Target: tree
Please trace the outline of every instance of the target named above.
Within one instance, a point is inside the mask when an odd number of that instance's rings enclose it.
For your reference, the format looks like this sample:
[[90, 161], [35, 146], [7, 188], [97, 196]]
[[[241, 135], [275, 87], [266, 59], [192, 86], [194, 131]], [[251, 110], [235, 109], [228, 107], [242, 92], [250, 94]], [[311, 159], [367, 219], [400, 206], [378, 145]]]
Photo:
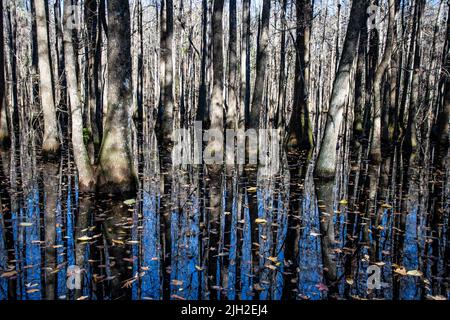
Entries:
[[81, 191], [94, 191], [95, 181], [94, 171], [84, 142], [82, 111], [82, 106], [75, 67], [76, 66], [73, 39], [72, 20], [72, 8], [67, 2], [64, 6], [63, 24], [64, 26], [63, 36], [66, 78], [67, 84], [67, 89], [69, 100], [71, 117], [72, 137], [72, 144], [75, 162], [78, 170], [79, 180], [79, 187]]
[[[213, 52], [213, 81], [212, 98], [210, 112], [210, 128], [219, 132], [223, 132], [224, 126], [223, 89], [223, 28], [222, 23], [224, 0], [213, 0], [212, 32]], [[209, 185], [210, 227], [210, 247], [208, 257], [209, 264], [208, 273], [211, 279], [209, 283], [209, 289], [214, 293], [217, 289], [217, 254], [212, 248], [219, 246], [220, 232], [220, 220], [222, 185], [221, 175], [222, 167], [219, 163], [208, 164], [208, 172], [210, 181]], [[210, 140], [207, 145], [207, 149], [214, 159], [223, 158], [223, 141], [215, 140]], [[213, 294], [212, 298], [216, 298]]]
[[131, 79], [131, 34], [129, 5], [127, 1], [111, 0], [107, 2], [108, 18], [108, 44], [107, 48], [108, 58], [108, 86], [107, 90], [108, 98], [108, 105], [98, 166], [98, 190], [102, 193], [124, 194], [135, 193], [137, 179], [133, 165], [130, 127], [132, 102]]
[[237, 32], [236, 9], [236, 0], [230, 0], [229, 5], [229, 32], [228, 55], [228, 77], [229, 81], [228, 90], [228, 100], [227, 104], [226, 125], [227, 129], [231, 129], [235, 130], [238, 126], [238, 113], [237, 109], [239, 98], [238, 88], [237, 65]]
[[295, 49], [296, 49], [294, 94], [292, 115], [289, 126], [289, 135], [287, 143], [289, 148], [294, 149], [299, 149], [308, 150], [312, 147], [313, 143], [312, 133], [309, 116], [308, 99], [309, 71], [310, 49], [309, 51], [312, 22], [312, 14], [313, 10], [311, 0], [296, 0], [296, 13], [297, 17]]
[[239, 123], [239, 129], [243, 129], [248, 126], [250, 115], [250, 8], [251, 0], [243, 0], [242, 3], [243, 6], [242, 11], [242, 33], [241, 54], [240, 58], [241, 62], [240, 66], [240, 100]]
[[0, 4], [0, 25], [1, 29], [0, 36], [0, 147], [6, 147], [9, 143], [9, 132], [7, 115], [6, 108], [7, 108], [6, 101], [6, 95], [5, 91], [6, 87], [5, 78], [5, 65], [4, 42], [4, 31], [5, 29], [3, 23], [3, 0]]
[[[395, 0], [389, 0], [389, 9], [387, 33], [385, 50], [384, 51], [381, 61], [376, 70], [373, 85], [373, 120], [372, 139], [370, 154], [372, 161], [378, 164], [380, 163], [382, 154], [381, 155], [382, 136], [381, 138], [382, 122], [381, 124], [382, 113], [386, 113], [388, 111], [381, 108], [385, 109], [382, 105], [382, 83], [383, 77], [391, 61], [394, 43], [394, 28], [396, 9]], [[385, 128], [389, 123], [383, 123]]]
[[86, 125], [89, 131], [89, 154], [92, 163], [101, 143], [100, 138], [99, 129], [96, 121], [97, 117], [97, 106], [99, 98], [98, 91], [99, 53], [97, 49], [97, 41], [99, 24], [97, 19], [98, 9], [97, 0], [88, 0], [84, 2], [84, 7], [86, 19], [87, 43], [85, 47], [87, 63], [87, 83], [86, 85], [88, 93], [87, 108], [87, 121]]
[[315, 169], [315, 175], [319, 177], [331, 178], [334, 177], [336, 166], [336, 151], [337, 143], [342, 122], [344, 109], [347, 102], [350, 90], [350, 73], [357, 51], [358, 40], [360, 32], [366, 22], [365, 18], [368, 5], [368, 0], [353, 1], [350, 14], [350, 18], [344, 43], [342, 55], [339, 64], [334, 81], [325, 128], [320, 150]]
[[251, 106], [250, 121], [249, 127], [253, 129], [259, 129], [260, 127], [262, 105], [263, 103], [263, 97], [264, 85], [266, 74], [268, 52], [269, 36], [270, 7], [271, 5], [270, 0], [263, 0], [260, 33], [258, 44], [257, 43], [256, 71], [254, 89], [252, 102]]
[[44, 133], [42, 149], [44, 154], [50, 156], [56, 156], [60, 148], [60, 144], [58, 136], [58, 129], [56, 117], [56, 109], [54, 100], [53, 83], [52, 83], [50, 58], [49, 47], [49, 42], [47, 26], [47, 20], [46, 5], [44, 0], [35, 0], [37, 35], [38, 58], [40, 93], [41, 103], [44, 116]]
[[173, 110], [174, 106], [173, 95], [173, 66], [172, 57], [173, 35], [173, 0], [163, 0], [161, 3], [161, 37], [160, 41], [161, 59], [160, 63], [161, 77], [161, 88], [159, 117], [159, 131], [161, 147], [164, 151], [164, 156], [169, 157], [173, 145], [172, 138], [173, 127], [174, 119]]

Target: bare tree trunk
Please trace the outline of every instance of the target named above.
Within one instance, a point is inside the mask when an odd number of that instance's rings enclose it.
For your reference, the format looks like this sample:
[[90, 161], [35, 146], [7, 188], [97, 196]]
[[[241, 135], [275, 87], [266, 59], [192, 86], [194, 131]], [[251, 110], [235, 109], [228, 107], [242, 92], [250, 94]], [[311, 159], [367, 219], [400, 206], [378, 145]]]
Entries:
[[417, 133], [416, 131], [417, 117], [416, 113], [419, 106], [419, 97], [421, 89], [419, 83], [421, 75], [420, 64], [421, 63], [420, 46], [419, 42], [420, 38], [420, 32], [423, 13], [425, 9], [425, 0], [415, 0], [415, 4], [413, 30], [413, 34], [411, 40], [411, 45], [410, 49], [413, 53], [413, 72], [410, 93], [410, 100], [408, 114], [408, 118], [405, 137], [404, 150], [405, 154], [410, 155], [416, 153], [417, 145]]
[[[391, 61], [393, 49], [394, 34], [393, 30], [395, 23], [395, 0], [389, 0], [389, 11], [387, 33], [385, 50], [381, 61], [376, 71], [373, 86], [373, 95], [374, 99], [373, 108], [373, 123], [370, 156], [373, 163], [378, 165], [381, 161], [381, 147], [382, 143], [381, 138], [381, 131], [382, 129], [381, 118], [383, 111], [387, 112], [386, 108], [382, 104], [382, 83], [383, 77]], [[387, 122], [382, 125], [387, 126]]]
[[250, 59], [250, 8], [251, 0], [242, 0], [243, 7], [242, 12], [242, 33], [241, 56], [240, 79], [240, 90], [241, 88], [240, 97], [240, 110], [239, 129], [243, 129], [246, 128], [249, 120], [250, 104]]
[[322, 141], [320, 152], [317, 160], [317, 164], [315, 170], [315, 175], [319, 177], [325, 177], [330, 178], [334, 177], [336, 166], [336, 149], [339, 136], [340, 127], [343, 119], [343, 112], [348, 99], [350, 88], [350, 74], [354, 59], [357, 52], [357, 47], [360, 30], [364, 27], [368, 0], [362, 0], [353, 2], [350, 14], [350, 18], [349, 22], [343, 50], [336, 76], [333, 85], [329, 109], [326, 122], [324, 135]]
[[[223, 28], [222, 24], [224, 0], [214, 0], [213, 5], [212, 27], [213, 43], [213, 83], [212, 98], [210, 112], [210, 129], [223, 133], [224, 126], [223, 75]], [[220, 247], [220, 221], [222, 190], [222, 177], [221, 179], [222, 168], [221, 164], [216, 162], [208, 165], [209, 185], [209, 191], [210, 195], [209, 200], [210, 211], [209, 218], [209, 223], [210, 233], [209, 238], [208, 261], [209, 265], [208, 274], [210, 278], [209, 287], [211, 298], [215, 299], [218, 286], [217, 271], [217, 251]], [[213, 154], [215, 159], [223, 158], [224, 142], [217, 139], [209, 141], [205, 153]]]
[[6, 97], [5, 68], [4, 42], [4, 30], [5, 30], [3, 22], [3, 0], [0, 4], [0, 25], [1, 29], [0, 34], [0, 92], [0, 148], [4, 148], [9, 146], [10, 142], [8, 123], [6, 108], [7, 108], [6, 101]]
[[65, 65], [66, 77], [71, 116], [72, 132], [72, 141], [73, 153], [79, 176], [79, 187], [81, 191], [90, 192], [94, 190], [95, 184], [94, 169], [93, 171], [90, 160], [84, 141], [82, 111], [82, 106], [75, 67], [76, 66], [73, 39], [73, 31], [71, 27], [72, 11], [72, 7], [66, 3], [64, 7], [63, 25], [64, 27], [63, 36]]
[[226, 128], [235, 130], [238, 125], [238, 114], [237, 109], [239, 98], [237, 78], [237, 32], [236, 9], [236, 0], [230, 0], [229, 5], [229, 34], [228, 57], [228, 100], [227, 105]]
[[255, 129], [260, 128], [261, 114], [263, 102], [263, 96], [266, 73], [268, 50], [269, 33], [270, 11], [270, 7], [271, 5], [270, 0], [263, 0], [262, 14], [261, 19], [261, 28], [258, 46], [257, 45], [256, 70], [255, 81], [250, 117], [250, 128]]
[[160, 64], [161, 76], [161, 87], [160, 110], [159, 114], [160, 118], [159, 124], [160, 130], [160, 142], [163, 143], [162, 148], [166, 148], [168, 154], [170, 151], [173, 144], [172, 137], [174, 118], [173, 111], [174, 107], [173, 94], [173, 64], [172, 57], [173, 35], [173, 0], [165, 0], [161, 2], [161, 58]]
[[289, 136], [287, 144], [290, 149], [296, 149], [309, 150], [313, 144], [313, 139], [309, 116], [308, 99], [309, 75], [310, 45], [310, 41], [312, 21], [312, 14], [313, 10], [311, 0], [296, 0], [296, 7], [297, 20], [296, 33], [296, 51], [295, 74], [293, 109], [289, 126]]
[[286, 68], [286, 29], [288, 28], [287, 23], [286, 15], [287, 5], [287, 0], [281, 0], [281, 30], [282, 28], [280, 39], [280, 59], [279, 70], [278, 89], [277, 104], [277, 108], [275, 116], [275, 123], [276, 127], [283, 130], [282, 135], [284, 134], [285, 127], [285, 121], [286, 121], [284, 113], [285, 109], [286, 91], [285, 89], [287, 85]]
[[170, 268], [172, 260], [171, 251], [172, 251], [171, 220], [174, 205], [172, 202], [172, 189], [173, 179], [172, 154], [173, 145], [172, 134], [174, 127], [174, 110], [173, 83], [173, 62], [172, 57], [173, 35], [173, 0], [165, 0], [161, 2], [161, 12], [160, 16], [161, 30], [160, 48], [161, 52], [160, 67], [160, 99], [158, 128], [160, 155], [163, 189], [162, 191], [163, 195], [161, 207], [161, 222], [164, 232], [164, 246], [163, 263], [164, 267], [163, 280], [164, 298], [170, 297], [170, 273], [166, 272]]
[[87, 113], [88, 117], [87, 122], [89, 133], [88, 152], [92, 163], [100, 146], [99, 134], [96, 122], [97, 96], [98, 76], [98, 65], [96, 60], [97, 36], [98, 21], [97, 16], [97, 0], [87, 0], [84, 4], [87, 34], [86, 54], [88, 71], [87, 69], [87, 75], [88, 83], [86, 84], [88, 93], [87, 102]]
[[44, 117], [44, 134], [42, 150], [45, 155], [52, 156], [56, 156], [60, 148], [60, 145], [58, 137], [58, 129], [56, 117], [56, 110], [53, 93], [49, 47], [49, 42], [47, 26], [47, 18], [45, 2], [44, 0], [34, 0], [35, 2], [37, 34], [38, 58], [39, 73], [40, 75], [40, 93], [41, 101]]
[[133, 167], [131, 139], [131, 100], [132, 96], [131, 85], [131, 48], [130, 12], [128, 2], [117, 0], [109, 0], [108, 5], [108, 99], [108, 105], [102, 144], [100, 152], [99, 165], [98, 190], [103, 193], [124, 194], [135, 193], [137, 178]]

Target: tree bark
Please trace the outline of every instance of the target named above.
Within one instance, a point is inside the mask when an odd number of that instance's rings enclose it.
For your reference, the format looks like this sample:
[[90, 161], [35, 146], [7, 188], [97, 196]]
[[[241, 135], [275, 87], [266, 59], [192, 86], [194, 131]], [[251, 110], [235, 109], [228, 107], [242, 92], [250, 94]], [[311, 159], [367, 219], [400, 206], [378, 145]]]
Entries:
[[87, 68], [87, 83], [86, 85], [88, 93], [87, 102], [87, 114], [88, 118], [86, 124], [89, 131], [89, 155], [92, 162], [95, 158], [95, 154], [97, 153], [100, 146], [99, 134], [96, 121], [97, 98], [98, 76], [97, 51], [96, 53], [97, 45], [97, 30], [98, 26], [97, 11], [97, 0], [87, 0], [84, 4], [84, 8], [86, 20], [87, 40], [86, 50]]
[[350, 73], [357, 51], [358, 38], [361, 29], [365, 27], [366, 10], [368, 2], [367, 0], [353, 1], [350, 14], [350, 18], [342, 54], [336, 76], [334, 80], [329, 109], [326, 122], [325, 130], [314, 174], [318, 177], [333, 178], [336, 168], [336, 150], [339, 133], [343, 117], [343, 112], [348, 99], [350, 88]]
[[228, 101], [227, 105], [226, 128], [235, 130], [238, 125], [238, 115], [237, 108], [238, 104], [239, 96], [237, 85], [237, 41], [237, 32], [236, 9], [236, 0], [230, 0], [229, 5], [229, 34], [228, 57]]
[[[223, 84], [223, 28], [222, 24], [224, 0], [214, 0], [213, 5], [212, 27], [213, 43], [213, 83], [212, 98], [210, 112], [210, 129], [216, 130], [223, 133], [224, 129]], [[208, 261], [209, 265], [208, 270], [208, 276], [210, 277], [209, 288], [212, 300], [217, 298], [216, 292], [219, 284], [216, 276], [217, 272], [217, 251], [220, 247], [220, 221], [222, 190], [222, 180], [221, 175], [222, 167], [221, 163], [212, 163], [208, 164], [209, 186], [209, 201], [210, 211], [209, 215], [210, 233], [209, 238]], [[216, 156], [212, 159], [219, 159], [223, 155], [224, 145], [223, 141], [216, 139], [208, 141], [207, 148], [210, 154]]]
[[111, 0], [107, 2], [108, 16], [108, 44], [107, 48], [108, 56], [108, 86], [107, 90], [108, 96], [108, 104], [103, 137], [99, 160], [98, 191], [102, 193], [122, 194], [135, 193], [137, 179], [133, 165], [131, 145], [131, 109], [132, 105], [131, 76], [131, 48], [130, 12], [128, 1]]
[[270, 11], [271, 4], [269, 0], [263, 0], [262, 14], [261, 19], [261, 31], [257, 48], [256, 67], [256, 72], [253, 96], [250, 115], [250, 128], [255, 129], [260, 129], [261, 114], [263, 101], [264, 86], [266, 74], [268, 50], [269, 33]]
[[[370, 157], [373, 164], [379, 164], [381, 161], [381, 151], [382, 141], [381, 132], [382, 128], [381, 117], [383, 112], [387, 112], [386, 108], [382, 104], [382, 83], [383, 77], [391, 61], [394, 42], [394, 34], [393, 30], [395, 22], [395, 0], [389, 0], [389, 9], [387, 33], [385, 50], [380, 63], [375, 73], [375, 76], [373, 84], [373, 95], [374, 99], [373, 108], [373, 120], [372, 137], [370, 153]], [[387, 122], [382, 125], [387, 126]]]
[[4, 30], [5, 30], [3, 22], [3, 0], [0, 4], [0, 25], [1, 29], [0, 34], [0, 148], [3, 148], [9, 146], [10, 142], [8, 123], [6, 108], [7, 108], [6, 101], [6, 97], [5, 68], [4, 42]]
[[250, 8], [251, 0], [243, 0], [242, 3], [243, 6], [242, 11], [242, 32], [241, 55], [240, 78], [240, 90], [241, 88], [240, 97], [240, 110], [239, 129], [244, 129], [248, 127], [250, 108], [250, 63], [250, 54], [249, 50], [250, 46]]
[[82, 112], [82, 106], [75, 67], [76, 66], [73, 39], [73, 31], [71, 27], [72, 9], [66, 3], [64, 7], [63, 24], [64, 28], [63, 35], [65, 66], [66, 77], [70, 108], [71, 117], [72, 139], [72, 143], [74, 159], [78, 170], [80, 191], [85, 192], [89, 192], [94, 191], [95, 181], [94, 173], [86, 147], [84, 143], [84, 138]]
[[47, 16], [45, 2], [44, 0], [34, 0], [35, 2], [37, 34], [38, 58], [39, 73], [40, 75], [40, 93], [41, 101], [44, 117], [44, 133], [42, 150], [45, 155], [50, 156], [56, 156], [60, 148], [60, 144], [58, 136], [58, 129], [56, 117], [56, 109], [54, 99], [52, 83], [49, 47], [49, 42], [47, 26]]
[[313, 10], [311, 0], [296, 0], [296, 12], [297, 16], [296, 37], [296, 50], [295, 73], [293, 108], [289, 126], [289, 137], [287, 143], [288, 148], [296, 150], [300, 149], [305, 150], [309, 150], [313, 144], [313, 140], [309, 116], [308, 99], [309, 70], [310, 50], [310, 41], [312, 21], [312, 14]]

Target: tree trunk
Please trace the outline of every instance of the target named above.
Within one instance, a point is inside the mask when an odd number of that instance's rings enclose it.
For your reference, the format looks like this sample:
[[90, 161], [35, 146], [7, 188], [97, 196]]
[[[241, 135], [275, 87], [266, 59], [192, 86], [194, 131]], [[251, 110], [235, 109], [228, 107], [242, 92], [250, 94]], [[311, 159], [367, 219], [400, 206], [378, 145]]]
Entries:
[[58, 137], [58, 129], [56, 117], [56, 110], [53, 93], [51, 73], [48, 32], [47, 27], [47, 18], [45, 2], [44, 0], [34, 0], [35, 2], [37, 34], [38, 58], [39, 73], [40, 75], [40, 93], [41, 101], [44, 117], [44, 134], [42, 150], [45, 155], [52, 156], [56, 156], [60, 148], [60, 145]]
[[309, 73], [309, 66], [310, 54], [309, 52], [313, 10], [311, 0], [296, 0], [296, 12], [297, 16], [296, 37], [296, 51], [295, 74], [293, 109], [289, 126], [289, 137], [287, 142], [288, 148], [296, 150], [300, 149], [305, 150], [309, 150], [313, 144], [313, 140], [309, 116], [308, 99]]
[[98, 185], [98, 189], [101, 193], [126, 194], [135, 192], [137, 179], [133, 165], [131, 145], [131, 100], [132, 96], [131, 85], [131, 44], [130, 15], [128, 2], [117, 0], [111, 0], [107, 2], [108, 16], [108, 86], [107, 90], [108, 96], [108, 105], [102, 144], [100, 151]]
[[83, 123], [82, 114], [82, 107], [75, 67], [75, 55], [73, 41], [73, 31], [71, 27], [72, 10], [70, 6], [66, 3], [64, 7], [63, 25], [64, 27], [63, 36], [66, 78], [67, 84], [67, 89], [69, 100], [71, 116], [72, 132], [72, 143], [74, 159], [78, 170], [79, 178], [79, 187], [82, 192], [90, 192], [94, 190], [95, 182], [94, 172], [90, 160], [84, 141]]
[[87, 69], [87, 83], [86, 85], [88, 93], [87, 102], [87, 113], [88, 117], [86, 125], [87, 125], [89, 132], [89, 155], [92, 162], [94, 160], [100, 146], [99, 134], [96, 122], [97, 97], [98, 65], [96, 60], [97, 36], [98, 21], [97, 16], [97, 0], [87, 0], [84, 4], [85, 15], [86, 17], [87, 41], [86, 49]]
[[[223, 28], [222, 23], [224, 0], [214, 0], [213, 7], [212, 25], [213, 43], [213, 83], [212, 98], [210, 112], [210, 129], [223, 133], [224, 129], [223, 87]], [[208, 256], [208, 264], [209, 262], [208, 275], [210, 278], [209, 287], [211, 298], [216, 299], [217, 297], [218, 280], [216, 276], [217, 272], [217, 251], [220, 247], [220, 221], [222, 190], [222, 182], [221, 173], [222, 169], [221, 162], [208, 164], [209, 186], [209, 191], [210, 195], [209, 200], [210, 211], [209, 218], [210, 230]], [[224, 142], [218, 139], [208, 141], [206, 152], [213, 156], [212, 160], [216, 160], [223, 159]]]
[[330, 178], [334, 177], [336, 166], [336, 150], [339, 133], [343, 117], [343, 112], [348, 99], [350, 88], [350, 73], [357, 50], [358, 39], [361, 29], [365, 27], [366, 10], [368, 2], [367, 0], [362, 0], [353, 2], [350, 14], [350, 18], [349, 22], [343, 50], [336, 76], [334, 80], [329, 109], [326, 122], [325, 129], [315, 171], [315, 176]]
[[172, 57], [173, 35], [173, 0], [165, 0], [161, 2], [161, 59], [160, 63], [161, 77], [161, 87], [160, 110], [159, 114], [160, 118], [159, 124], [160, 132], [160, 140], [163, 149], [167, 149], [166, 153], [170, 153], [173, 145], [172, 137], [174, 118], [173, 111], [174, 107], [173, 92], [173, 64]]
[[[373, 84], [373, 95], [374, 99], [373, 108], [373, 120], [372, 137], [370, 153], [370, 157], [373, 164], [379, 164], [381, 161], [381, 147], [382, 143], [381, 138], [381, 129], [382, 131], [381, 117], [383, 112], [387, 112], [386, 108], [382, 104], [382, 83], [383, 77], [391, 61], [393, 49], [395, 17], [395, 0], [389, 0], [389, 11], [386, 44], [385, 50], [381, 61], [375, 73], [375, 76]], [[383, 126], [388, 126], [388, 123], [384, 123]]]
[[239, 95], [238, 97], [237, 78], [237, 32], [236, 9], [236, 0], [230, 0], [229, 5], [229, 33], [228, 56], [228, 79], [229, 83], [228, 88], [228, 100], [227, 107], [226, 128], [235, 130], [238, 125], [238, 115], [237, 110]]
[[269, 33], [270, 11], [270, 7], [271, 5], [270, 0], [263, 0], [262, 14], [261, 19], [261, 30], [257, 48], [256, 67], [256, 72], [253, 96], [251, 107], [250, 120], [250, 128], [255, 129], [259, 129], [260, 127], [262, 104], [263, 106], [263, 95], [267, 64]]
[[8, 123], [6, 108], [7, 108], [6, 101], [6, 97], [5, 68], [4, 42], [4, 30], [5, 30], [3, 22], [3, 0], [0, 4], [0, 25], [1, 29], [0, 36], [0, 148], [7, 147], [10, 143]]
[[[163, 189], [162, 191], [163, 195], [161, 207], [161, 222], [164, 232], [164, 253], [163, 266], [164, 270], [169, 270], [172, 261], [171, 252], [172, 250], [171, 223], [174, 206], [172, 199], [173, 170], [172, 163], [172, 154], [173, 144], [172, 135], [174, 127], [174, 121], [173, 74], [173, 62], [172, 57], [173, 35], [173, 0], [165, 0], [161, 2], [161, 12], [160, 16], [161, 30], [160, 48], [161, 52], [160, 65], [160, 104], [158, 127], [160, 155], [160, 161], [162, 176]], [[170, 297], [170, 273], [164, 271], [163, 278], [164, 298]]]
[[243, 0], [242, 3], [243, 7], [242, 12], [242, 36], [241, 53], [240, 82], [241, 86], [240, 99], [240, 110], [239, 129], [244, 129], [248, 126], [250, 107], [250, 65], [250, 8], [251, 0]]

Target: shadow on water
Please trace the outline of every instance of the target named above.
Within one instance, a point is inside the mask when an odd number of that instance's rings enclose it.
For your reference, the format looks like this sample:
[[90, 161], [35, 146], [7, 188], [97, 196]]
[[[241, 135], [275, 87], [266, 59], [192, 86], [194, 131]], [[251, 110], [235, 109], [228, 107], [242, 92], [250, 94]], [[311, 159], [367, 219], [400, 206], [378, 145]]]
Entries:
[[[70, 300], [163, 299], [166, 284], [170, 298], [191, 300], [204, 299], [278, 300], [283, 299], [399, 299], [448, 298], [448, 204], [421, 189], [420, 179], [430, 179], [431, 168], [425, 166], [401, 172], [403, 167], [387, 172], [384, 184], [385, 192], [371, 197], [370, 171], [362, 169], [358, 174], [362, 182], [356, 182], [357, 188], [346, 190], [332, 181], [314, 181], [312, 161], [302, 160], [302, 170], [288, 166], [288, 157], [284, 154], [278, 171], [269, 173], [260, 168], [245, 172], [240, 167], [230, 167], [214, 173], [201, 166], [180, 166], [173, 169], [170, 195], [163, 195], [155, 142], [146, 141], [139, 191], [134, 199], [100, 198], [94, 194], [82, 194], [78, 191], [76, 171], [67, 152], [59, 163], [43, 163], [30, 152], [1, 152], [0, 181], [0, 299], [21, 300], [55, 299]], [[170, 209], [166, 220], [160, 218], [163, 197], [171, 197]], [[170, 239], [170, 266], [165, 269], [163, 248], [165, 239]], [[166, 237], [162, 221], [168, 221], [170, 237]]]

